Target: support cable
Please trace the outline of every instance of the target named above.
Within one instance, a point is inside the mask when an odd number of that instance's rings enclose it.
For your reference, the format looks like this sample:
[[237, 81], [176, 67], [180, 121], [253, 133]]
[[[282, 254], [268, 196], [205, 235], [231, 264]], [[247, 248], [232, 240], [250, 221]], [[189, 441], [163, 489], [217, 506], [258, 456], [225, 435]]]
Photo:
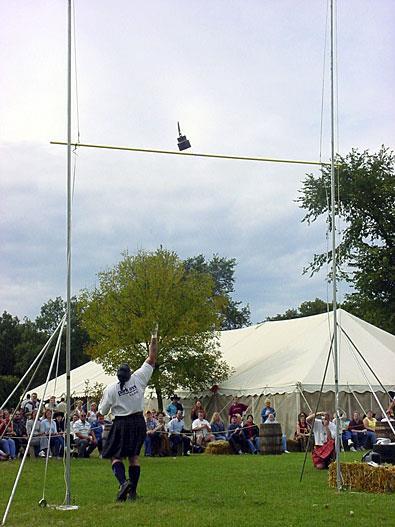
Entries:
[[41, 412], [48, 385], [56, 356], [56, 348], [55, 348], [48, 371], [46, 381], [42, 398], [40, 402], [32, 428], [32, 430], [29, 436], [25, 451], [20, 465], [18, 471], [11, 493], [10, 497], [7, 504], [6, 509], [3, 516], [1, 525], [5, 525], [6, 520], [12, 503], [14, 498], [15, 494], [22, 472], [27, 456], [33, 435], [39, 416]]
[[65, 318], [64, 316], [56, 328], [34, 360], [16, 386], [1, 406], [0, 409], [3, 409], [22, 383], [28, 374], [42, 355], [45, 354], [53, 339], [59, 329]]

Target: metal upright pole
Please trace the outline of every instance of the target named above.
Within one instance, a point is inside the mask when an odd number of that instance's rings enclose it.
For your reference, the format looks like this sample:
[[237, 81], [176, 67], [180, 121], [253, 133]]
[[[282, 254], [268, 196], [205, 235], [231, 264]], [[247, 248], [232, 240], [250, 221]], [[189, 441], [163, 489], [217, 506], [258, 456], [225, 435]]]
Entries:
[[335, 128], [334, 101], [335, 101], [334, 92], [334, 4], [335, 0], [331, 0], [331, 14], [330, 18], [331, 32], [331, 58], [330, 62], [331, 80], [331, 170], [331, 212], [332, 234], [332, 272], [333, 294], [333, 326], [334, 336], [333, 340], [334, 358], [335, 405], [336, 413], [336, 439], [335, 443], [337, 475], [337, 490], [341, 490], [342, 486], [342, 482], [340, 464], [340, 444], [341, 446], [340, 436], [341, 432], [340, 427], [339, 404], [339, 376], [338, 353], [337, 324], [337, 278], [336, 273], [337, 269], [336, 246], [336, 227], [335, 222], [336, 218], [335, 209]]
[[71, 456], [70, 433], [70, 416], [71, 412], [70, 391], [70, 377], [71, 324], [71, 212], [71, 200], [72, 196], [71, 177], [71, 57], [72, 35], [71, 27], [72, 23], [72, 9], [71, 0], [68, 0], [68, 54], [67, 103], [67, 294], [66, 309], [67, 315], [66, 338], [66, 402], [67, 406], [66, 425], [66, 472], [65, 476], [66, 482], [66, 505], [71, 505]]

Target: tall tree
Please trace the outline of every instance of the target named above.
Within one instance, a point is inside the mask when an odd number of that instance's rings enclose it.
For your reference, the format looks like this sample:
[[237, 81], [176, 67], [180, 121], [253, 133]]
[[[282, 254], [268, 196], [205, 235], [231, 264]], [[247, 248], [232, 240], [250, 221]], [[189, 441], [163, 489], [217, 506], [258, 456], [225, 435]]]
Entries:
[[141, 365], [147, 354], [151, 331], [155, 324], [159, 323], [159, 350], [158, 361], [150, 385], [156, 392], [160, 409], [163, 397], [180, 387], [194, 391], [207, 388], [228, 377], [229, 368], [221, 358], [217, 342], [218, 306], [224, 299], [215, 294], [213, 279], [207, 274], [198, 272], [194, 269], [186, 270], [184, 263], [175, 253], [161, 248], [154, 252], [141, 251], [135, 256], [124, 254], [120, 263], [113, 268], [98, 275], [99, 285], [92, 291], [86, 291], [80, 296], [82, 319], [91, 339], [89, 351], [92, 356], [101, 362], [106, 371], [114, 372], [121, 362], [128, 362], [134, 370]]
[[[395, 202], [394, 153], [384, 146], [375, 154], [371, 154], [367, 151], [360, 152], [354, 149], [344, 157], [339, 155], [336, 160], [339, 190], [335, 213], [346, 223], [340, 242], [336, 248], [339, 265], [343, 264], [343, 276], [353, 285], [354, 291], [345, 298], [344, 307], [357, 315], [386, 330], [395, 333]], [[312, 174], [307, 175], [297, 202], [307, 212], [303, 220], [310, 223], [325, 214], [330, 225], [329, 209], [330, 169], [326, 165], [321, 172], [321, 177], [316, 177]], [[317, 272], [326, 262], [327, 254], [316, 254], [306, 271]], [[331, 251], [328, 259], [332, 258]]]
[[214, 282], [214, 290], [215, 294], [222, 297], [223, 299], [219, 306], [219, 315], [221, 319], [221, 329], [224, 330], [241, 328], [250, 325], [250, 309], [248, 305], [242, 307], [242, 302], [234, 300], [231, 295], [234, 291], [234, 275], [236, 263], [236, 259], [232, 259], [221, 257], [217, 254], [214, 254], [211, 260], [207, 261], [201, 253], [200, 255], [185, 260], [185, 266], [187, 270], [193, 269], [201, 273], [206, 273], [210, 275]]

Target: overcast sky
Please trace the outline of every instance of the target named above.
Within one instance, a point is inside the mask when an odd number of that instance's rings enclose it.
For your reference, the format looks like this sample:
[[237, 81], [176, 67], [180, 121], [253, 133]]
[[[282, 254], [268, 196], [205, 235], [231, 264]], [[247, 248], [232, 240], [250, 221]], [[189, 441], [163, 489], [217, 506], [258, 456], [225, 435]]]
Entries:
[[[79, 116], [81, 142], [176, 150], [177, 120], [192, 143], [192, 151], [318, 160], [327, 0], [207, 0], [191, 1], [79, 0], [75, 2]], [[209, 258], [214, 253], [237, 259], [236, 296], [250, 305], [254, 322], [316, 297], [328, 297], [323, 273], [311, 279], [301, 273], [315, 252], [326, 251], [325, 223], [309, 226], [301, 222], [303, 213], [294, 202], [308, 167], [150, 155], [111, 151], [78, 149], [73, 223], [73, 293], [94, 285], [97, 272], [117, 263], [122, 251], [153, 250], [161, 244], [184, 258], [202, 253]], [[2, 0], [0, 23], [0, 117], [1, 265], [0, 308], [20, 317], [35, 318], [44, 302], [59, 295], [65, 297], [66, 193], [66, 147], [49, 145], [50, 140], [66, 140], [67, 0]], [[375, 151], [383, 144], [394, 147], [395, 7], [394, 0], [338, 0], [339, 151], [345, 155], [353, 147]], [[325, 90], [323, 159], [329, 159], [329, 90]], [[75, 110], [72, 135], [76, 139], [77, 123]], [[328, 89], [329, 72], [324, 75]]]

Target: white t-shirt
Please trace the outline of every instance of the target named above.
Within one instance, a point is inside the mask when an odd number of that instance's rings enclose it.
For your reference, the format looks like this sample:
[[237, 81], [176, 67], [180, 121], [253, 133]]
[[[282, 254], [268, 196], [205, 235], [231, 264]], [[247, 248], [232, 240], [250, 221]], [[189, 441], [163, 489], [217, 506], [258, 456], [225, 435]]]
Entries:
[[[315, 419], [313, 428], [315, 443], [318, 446], [322, 446], [327, 440], [327, 433], [324, 427], [322, 420], [318, 419]], [[328, 425], [331, 436], [334, 440], [336, 436], [336, 426], [333, 422], [329, 422], [329, 425]]]
[[79, 433], [84, 436], [88, 437], [91, 429], [91, 425], [90, 424], [86, 419], [84, 423], [80, 420], [75, 421], [72, 425], [73, 432], [75, 437], [77, 437], [76, 434]]
[[[204, 425], [206, 425], [210, 428], [211, 428], [209, 422], [205, 419], [199, 420], [201, 419], [195, 419], [192, 424], [192, 430], [194, 430], [198, 428], [200, 428]], [[197, 431], [197, 434], [200, 434], [204, 436], [204, 437], [208, 435], [209, 431], [208, 432], [207, 428], [205, 428], [202, 430]]]
[[142, 366], [132, 374], [130, 380], [124, 384], [123, 391], [120, 387], [120, 382], [115, 383], [107, 387], [104, 392], [102, 399], [99, 405], [99, 412], [106, 416], [111, 409], [112, 416], [126, 416], [138, 412], [142, 412], [144, 408], [144, 393], [153, 372], [153, 367], [145, 361]]

